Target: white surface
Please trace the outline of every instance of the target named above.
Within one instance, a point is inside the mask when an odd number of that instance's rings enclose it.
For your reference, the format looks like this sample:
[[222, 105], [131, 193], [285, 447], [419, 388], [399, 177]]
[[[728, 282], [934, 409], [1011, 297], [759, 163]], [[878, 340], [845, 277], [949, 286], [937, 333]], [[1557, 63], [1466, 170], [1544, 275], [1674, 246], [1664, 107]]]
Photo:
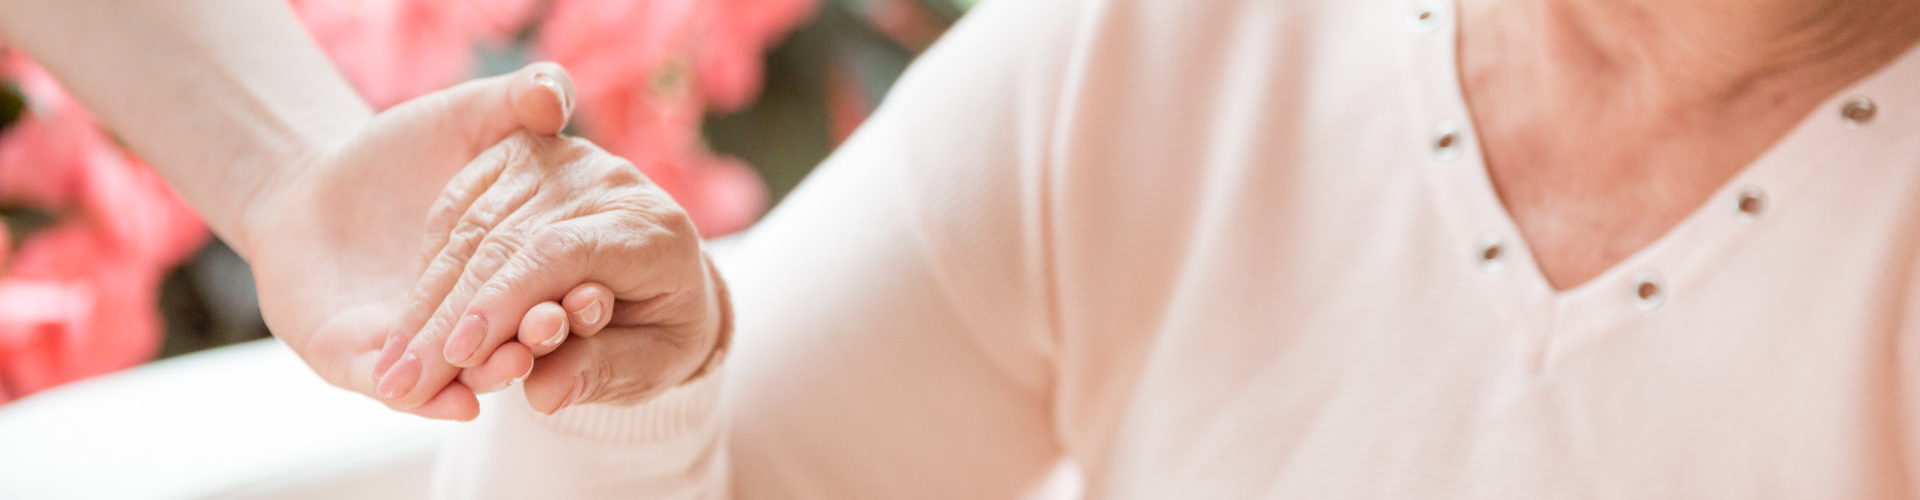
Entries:
[[371, 399], [326, 385], [280, 342], [269, 339], [183, 356], [52, 390], [0, 407], [0, 499], [83, 498], [424, 498], [433, 452], [452, 423], [433, 421], [389, 410]]
[[[352, 499], [424, 498], [435, 450], [453, 423], [429, 420], [389, 410], [373, 400], [327, 385], [278, 340], [267, 339], [175, 358], [47, 391], [0, 407], [0, 499], [195, 499], [199, 498]], [[708, 250], [722, 266], [739, 238], [707, 241]]]

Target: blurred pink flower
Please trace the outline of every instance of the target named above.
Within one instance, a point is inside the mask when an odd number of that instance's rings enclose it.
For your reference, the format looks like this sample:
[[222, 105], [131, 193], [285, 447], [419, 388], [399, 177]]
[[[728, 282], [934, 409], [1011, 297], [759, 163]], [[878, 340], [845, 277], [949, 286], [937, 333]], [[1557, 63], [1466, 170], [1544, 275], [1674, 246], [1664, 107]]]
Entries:
[[644, 0], [622, 1], [585, 0], [556, 0], [540, 29], [539, 47], [542, 56], [564, 65], [573, 74], [583, 107], [616, 94], [625, 94], [652, 85], [655, 75], [677, 59], [683, 59], [695, 26], [692, 22], [704, 0]]
[[80, 218], [114, 238], [114, 243], [142, 260], [172, 264], [198, 248], [207, 235], [203, 223], [148, 166], [122, 149], [71, 96], [63, 91], [48, 73], [24, 57], [13, 56], [0, 66], [0, 73], [8, 76], [27, 96], [33, 110], [0, 134], [0, 203], [38, 207]]
[[763, 70], [763, 54], [787, 32], [811, 15], [815, 4], [814, 0], [707, 0], [704, 31], [695, 39], [695, 73], [702, 93], [711, 107], [723, 111], [736, 110], [748, 104], [759, 92]]
[[98, 139], [100, 132], [89, 116], [70, 103], [49, 74], [18, 54], [9, 54], [0, 64], [0, 74], [9, 77], [36, 109], [30, 109], [0, 135], [0, 204], [42, 207], [59, 207], [72, 204], [79, 194], [84, 170], [75, 155], [87, 148], [87, 143]]
[[156, 304], [160, 269], [130, 254], [118, 252], [110, 236], [81, 224], [67, 224], [37, 233], [22, 246], [7, 279], [0, 285], [0, 341], [0, 379], [21, 396], [56, 385], [133, 366], [153, 356], [160, 339]]
[[691, 214], [704, 236], [720, 236], [746, 228], [758, 216], [766, 198], [764, 186], [744, 163], [712, 153], [700, 139], [700, 125], [707, 110], [728, 111], [745, 106], [760, 89], [764, 50], [813, 11], [814, 0], [640, 0], [636, 1], [558, 0], [540, 30], [542, 55], [568, 67], [580, 93], [578, 120], [586, 136], [616, 154], [627, 158], [671, 194]]
[[533, 11], [533, 0], [290, 0], [309, 32], [372, 106], [383, 108], [461, 81], [473, 73], [475, 47], [477, 43], [501, 40], [513, 34]]
[[740, 161], [715, 154], [707, 149], [699, 134], [699, 124], [703, 110], [695, 105], [698, 100], [655, 91], [639, 91], [607, 94], [597, 106], [583, 109], [580, 119], [589, 137], [614, 154], [628, 159], [655, 183], [671, 194], [689, 214], [705, 237], [723, 236], [746, 228], [757, 218], [766, 197], [764, 185], [752, 169]]
[[452, 3], [464, 3], [470, 12], [468, 21], [483, 43], [500, 43], [508, 40], [525, 28], [536, 12], [536, 8], [543, 3], [539, 0], [448, 0]]
[[[564, 64], [574, 76], [578, 95], [579, 121], [588, 138], [629, 159], [677, 198], [708, 236], [722, 235], [747, 227], [763, 207], [764, 189], [752, 170], [737, 161], [713, 155], [699, 139], [700, 124], [706, 109], [731, 110], [745, 106], [759, 90], [762, 69], [761, 54], [779, 37], [810, 14], [815, 0], [554, 0], [539, 23], [541, 56]], [[368, 101], [382, 108], [461, 80], [473, 73], [473, 48], [478, 44], [503, 40], [528, 24], [540, 3], [530, 0], [290, 0], [312, 34]]]
[[208, 233], [195, 215], [142, 163], [126, 154], [42, 70], [22, 58], [10, 57], [1, 69], [26, 93], [32, 109], [0, 136], [0, 202], [31, 206], [57, 215], [55, 225], [23, 237], [18, 250], [0, 261], [0, 381], [6, 382], [0, 402], [62, 383], [131, 366], [149, 358], [157, 348], [161, 333], [157, 315], [158, 286], [165, 273], [204, 243]]
[[636, 92], [608, 95], [599, 106], [582, 113], [581, 121], [588, 129], [589, 136], [612, 153], [628, 159], [655, 183], [671, 194], [689, 214], [703, 235], [711, 238], [743, 230], [753, 222], [763, 207], [766, 196], [764, 185], [753, 170], [742, 162], [714, 154], [701, 142], [698, 126], [701, 109], [689, 105], [689, 100], [660, 99], [650, 94]]
[[698, 205], [688, 210], [694, 223], [703, 235], [710, 237], [729, 234], [746, 229], [758, 218], [767, 197], [765, 186], [754, 169], [736, 158], [705, 153], [676, 164], [685, 166], [685, 183], [681, 191], [687, 199], [697, 200]]

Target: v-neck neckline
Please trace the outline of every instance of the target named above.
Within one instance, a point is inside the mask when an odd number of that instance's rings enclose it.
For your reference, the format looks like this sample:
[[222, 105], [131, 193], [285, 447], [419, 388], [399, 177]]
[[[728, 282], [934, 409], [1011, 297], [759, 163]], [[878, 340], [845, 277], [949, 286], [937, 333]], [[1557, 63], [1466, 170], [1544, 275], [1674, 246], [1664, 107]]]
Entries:
[[1561, 313], [1574, 313], [1590, 302], [1630, 308], [1636, 304], [1637, 290], [1643, 282], [1654, 282], [1660, 302], [1642, 308], [1657, 311], [1669, 300], [1684, 300], [1684, 287], [1710, 266], [1723, 247], [1767, 223], [1767, 218], [1742, 218], [1737, 206], [1744, 192], [1764, 192], [1768, 211], [1789, 210], [1808, 182], [1814, 182], [1818, 166], [1805, 142], [1837, 139], [1849, 129], [1838, 110], [1869, 87], [1884, 87], [1881, 81], [1897, 68], [1920, 65], [1920, 44], [1910, 48], [1890, 62], [1823, 101], [1757, 158], [1716, 189], [1707, 199], [1655, 239], [1580, 284], [1562, 290], [1552, 287], [1510, 212], [1494, 187], [1465, 97], [1459, 71], [1459, 11], [1457, 2], [1422, 0], [1416, 9], [1444, 17], [1425, 21], [1419, 49], [1414, 51], [1426, 96], [1424, 109], [1436, 135], [1442, 127], [1455, 131], [1455, 149], [1450, 159], [1434, 159], [1440, 186], [1453, 192], [1445, 197], [1459, 203], [1459, 222], [1482, 233], [1473, 235], [1461, 246], [1471, 251], [1480, 242], [1493, 240], [1502, 246], [1500, 272], [1509, 273], [1525, 304], [1547, 306]]

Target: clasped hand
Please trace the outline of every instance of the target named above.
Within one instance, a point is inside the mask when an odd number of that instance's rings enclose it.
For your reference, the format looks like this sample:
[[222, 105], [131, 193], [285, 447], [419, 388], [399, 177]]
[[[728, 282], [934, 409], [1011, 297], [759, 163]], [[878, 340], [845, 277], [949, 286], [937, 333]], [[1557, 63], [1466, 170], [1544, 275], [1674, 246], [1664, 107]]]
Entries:
[[393, 408], [433, 418], [466, 420], [478, 416], [476, 393], [500, 389], [521, 378], [531, 407], [547, 413], [578, 403], [635, 403], [697, 375], [721, 351], [728, 314], [724, 288], [684, 210], [629, 163], [581, 139], [557, 137], [571, 110], [571, 84], [562, 68], [542, 62], [512, 74], [478, 80], [401, 104], [373, 117], [348, 139], [305, 156], [301, 166], [253, 195], [239, 248], [254, 267], [264, 316], [270, 328], [328, 382], [378, 399]]

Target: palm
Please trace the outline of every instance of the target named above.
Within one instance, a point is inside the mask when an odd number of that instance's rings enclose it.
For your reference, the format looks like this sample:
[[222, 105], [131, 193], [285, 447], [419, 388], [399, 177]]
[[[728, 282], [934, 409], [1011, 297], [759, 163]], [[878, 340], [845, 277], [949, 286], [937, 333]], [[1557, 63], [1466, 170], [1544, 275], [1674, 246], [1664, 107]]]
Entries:
[[[420, 278], [427, 211], [451, 178], [484, 150], [522, 128], [553, 135], [564, 125], [565, 107], [556, 93], [536, 86], [540, 73], [564, 77], [563, 69], [543, 63], [514, 74], [476, 81], [410, 101], [375, 116], [352, 136], [329, 148], [310, 155], [287, 176], [260, 193], [246, 222], [253, 237], [249, 256], [258, 284], [263, 314], [270, 328], [330, 383], [373, 396], [373, 368], [386, 335], [409, 306], [405, 296]], [[443, 418], [463, 418], [474, 411], [471, 393], [456, 384], [446, 389], [455, 404], [436, 407], [432, 402], [411, 411]]]
[[270, 195], [279, 197], [260, 220], [272, 221], [271, 238], [256, 242], [254, 269], [259, 281], [262, 309], [269, 325], [331, 383], [355, 389], [369, 382], [351, 379], [357, 362], [370, 366], [388, 327], [398, 317], [404, 296], [421, 272], [420, 246], [428, 207], [449, 178], [473, 156], [468, 145], [445, 141], [420, 141], [421, 137], [446, 137], [451, 131], [433, 129], [431, 120], [391, 112], [377, 117], [364, 133], [320, 157]]

